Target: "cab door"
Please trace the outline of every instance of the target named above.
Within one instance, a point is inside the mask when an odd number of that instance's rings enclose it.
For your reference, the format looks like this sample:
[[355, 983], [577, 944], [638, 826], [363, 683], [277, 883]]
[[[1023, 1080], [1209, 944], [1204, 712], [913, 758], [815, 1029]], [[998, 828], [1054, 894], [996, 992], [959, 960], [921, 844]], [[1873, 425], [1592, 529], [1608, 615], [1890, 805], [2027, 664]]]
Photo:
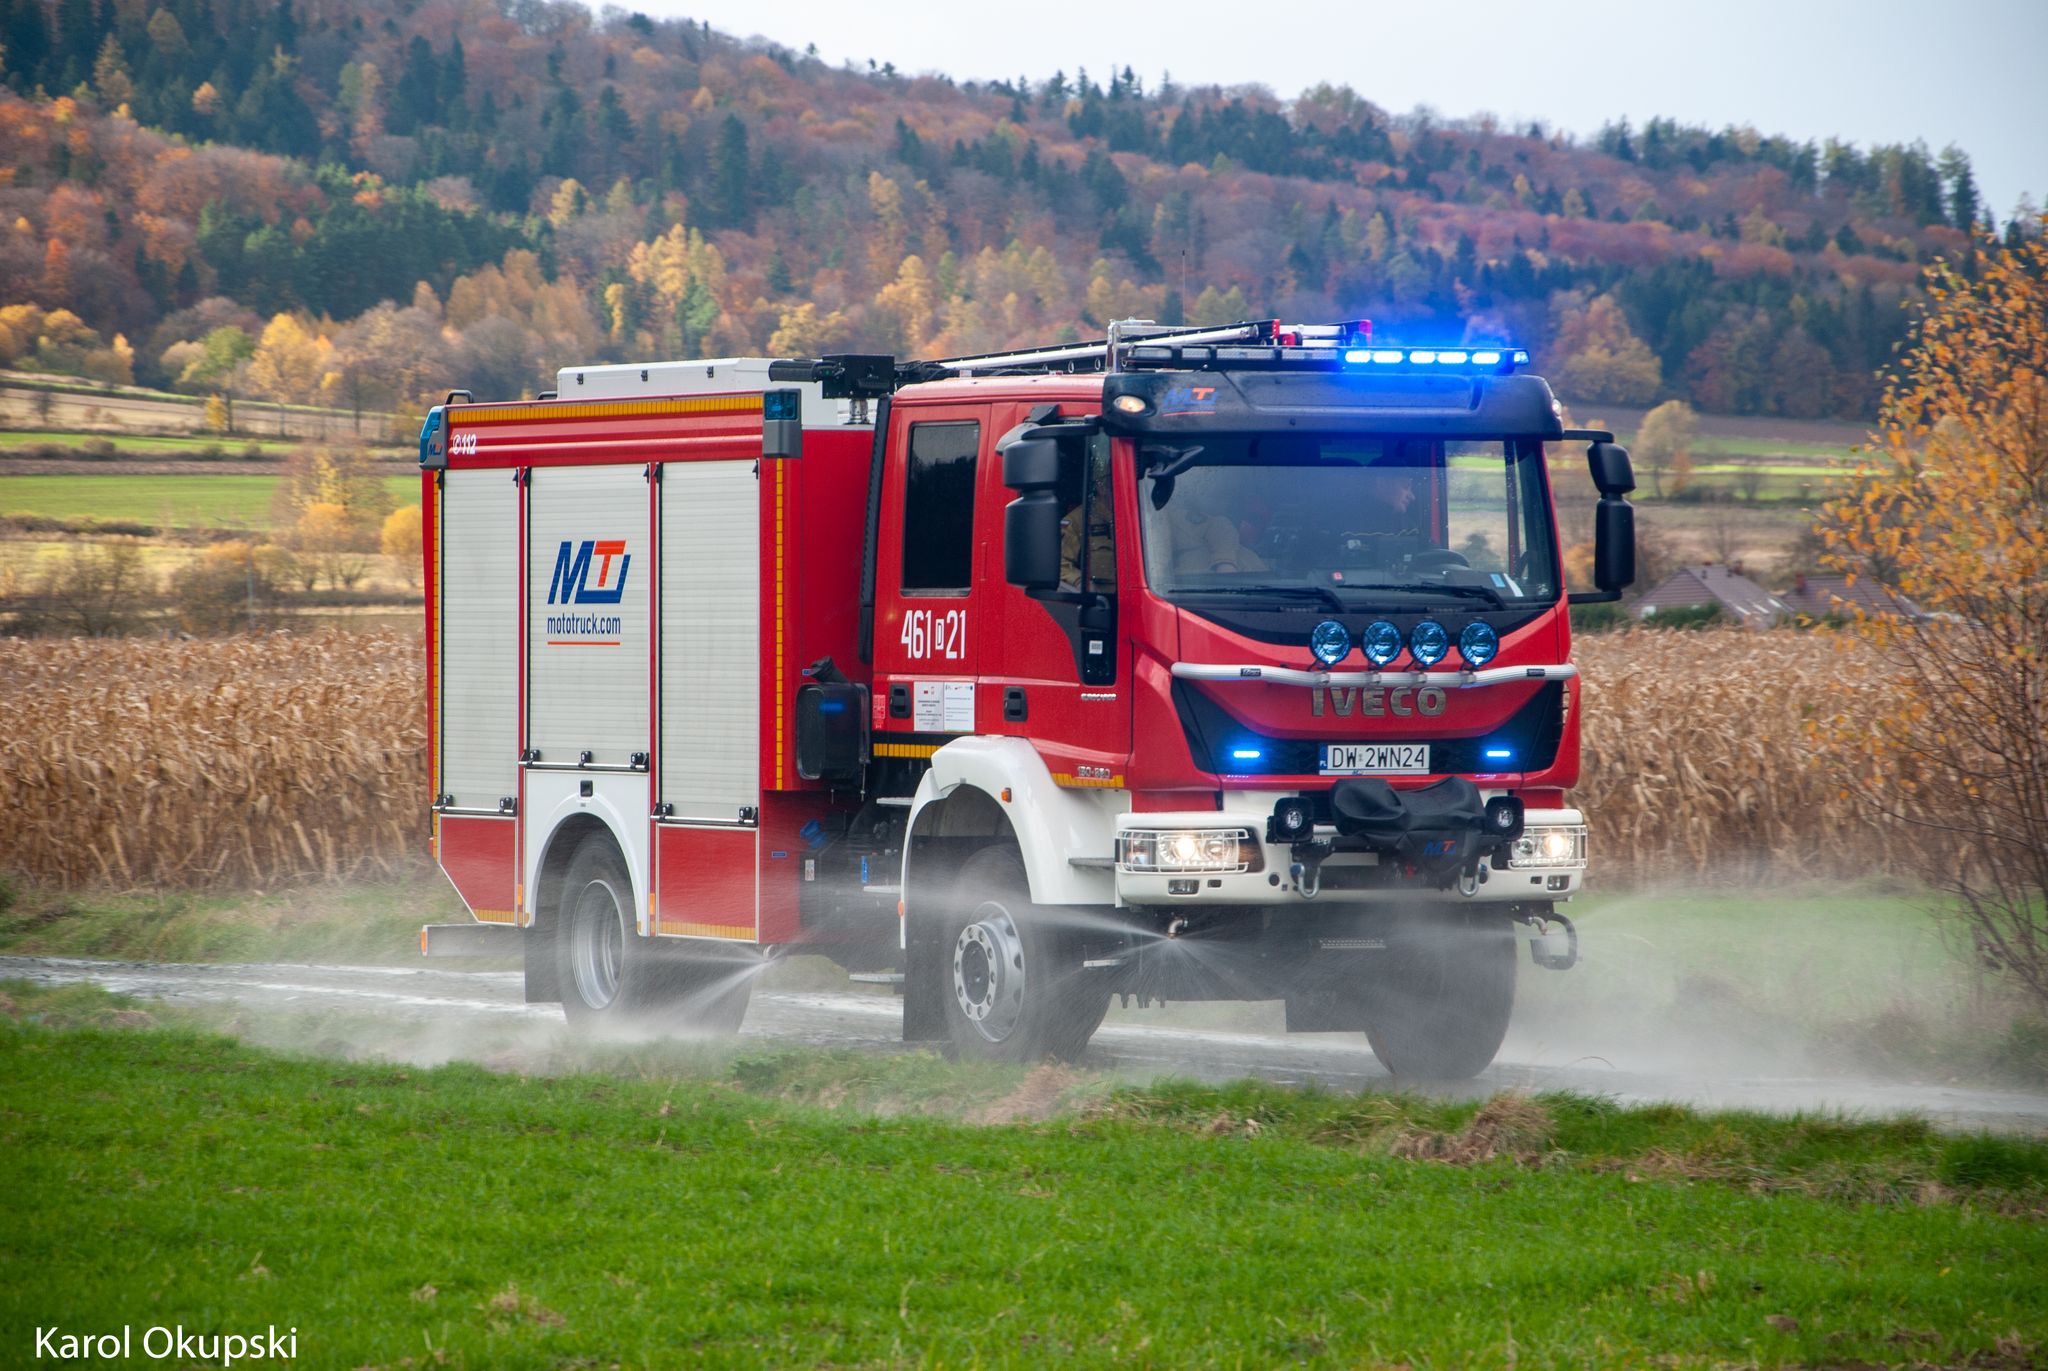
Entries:
[[[1059, 587], [1052, 592], [1030, 593], [1004, 580], [1002, 510], [1017, 494], [1003, 485], [1000, 459], [992, 450], [985, 463], [982, 497], [990, 512], [982, 519], [990, 549], [987, 620], [997, 632], [985, 637], [980, 661], [983, 687], [997, 713], [988, 730], [1027, 737], [1035, 743], [1057, 781], [1070, 786], [1120, 786], [1131, 745], [1131, 660], [1119, 593], [1120, 530], [1112, 439], [1096, 432], [1060, 439], [1059, 485], [1053, 493], [1062, 510]], [[1030, 406], [997, 407], [1003, 431], [1026, 421]]]
[[899, 405], [892, 412], [876, 560], [873, 708], [877, 735], [876, 757], [924, 757], [951, 738], [976, 732], [985, 714], [976, 667], [987, 630], [987, 595], [976, 591], [1000, 572], [999, 549], [992, 563], [977, 517], [984, 493], [990, 411], [987, 405]]

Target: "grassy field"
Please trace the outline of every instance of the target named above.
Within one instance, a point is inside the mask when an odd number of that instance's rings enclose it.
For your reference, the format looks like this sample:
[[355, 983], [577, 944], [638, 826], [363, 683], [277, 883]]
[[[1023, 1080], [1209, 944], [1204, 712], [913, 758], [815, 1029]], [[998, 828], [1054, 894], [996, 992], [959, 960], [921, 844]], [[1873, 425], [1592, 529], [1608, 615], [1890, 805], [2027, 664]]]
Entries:
[[16, 453], [41, 448], [62, 448], [82, 451], [106, 447], [123, 454], [159, 454], [186, 455], [212, 450], [234, 457], [244, 457], [253, 449], [263, 457], [283, 456], [304, 444], [273, 439], [253, 439], [234, 435], [214, 436], [169, 435], [108, 435], [67, 431], [29, 431], [0, 432], [0, 453]]
[[[161, 526], [266, 529], [270, 521], [271, 505], [280, 477], [236, 474], [180, 475], [95, 474], [14, 476], [0, 475], [0, 513], [37, 515], [68, 520], [130, 521]], [[387, 477], [386, 487], [400, 504], [418, 500], [417, 478]]]
[[2026, 1365], [2048, 1339], [2048, 1143], [1937, 1135], [1921, 1124], [1717, 1115], [1561, 1096], [1467, 1104], [1262, 1087], [1089, 1089], [1059, 1072], [959, 1068], [928, 1056], [624, 1048], [599, 1071], [523, 1078], [462, 1066], [427, 1070], [276, 1055], [185, 1028], [93, 991], [0, 987], [0, 1124], [13, 1204], [0, 1300], [0, 1343], [26, 1349], [32, 1325], [84, 1331], [178, 1323], [205, 1332], [296, 1327], [302, 1366], [1084, 1364], [1393, 1366], [1891, 1363]]

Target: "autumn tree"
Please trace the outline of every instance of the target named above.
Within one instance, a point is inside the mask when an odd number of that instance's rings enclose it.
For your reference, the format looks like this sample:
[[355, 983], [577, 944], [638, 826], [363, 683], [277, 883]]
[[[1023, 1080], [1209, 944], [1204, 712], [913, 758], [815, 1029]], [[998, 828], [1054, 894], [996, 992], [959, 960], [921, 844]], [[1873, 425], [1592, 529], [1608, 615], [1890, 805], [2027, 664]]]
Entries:
[[1635, 437], [1632, 456], [1651, 472], [1653, 496], [1663, 498], [1665, 473], [1683, 466], [1682, 476], [1690, 480], [1692, 448], [1698, 433], [1698, 417], [1691, 406], [1680, 400], [1670, 400], [1649, 411]]
[[1559, 360], [1551, 374], [1560, 391], [1575, 400], [1627, 405], [1645, 404], [1654, 397], [1662, 381], [1661, 363], [1633, 329], [1613, 295], [1601, 295], [1579, 308], [1571, 301], [1560, 302], [1558, 327], [1554, 347]]
[[[308, 448], [295, 451], [287, 460], [273, 499], [272, 524], [291, 531], [292, 550], [367, 552], [377, 550], [382, 526], [394, 501], [368, 452], [359, 448]], [[307, 514], [317, 507], [320, 512], [308, 523]]]
[[317, 335], [291, 315], [280, 313], [267, 325], [248, 362], [248, 382], [257, 393], [280, 403], [310, 403], [317, 399], [335, 372], [334, 348], [327, 338]]
[[423, 547], [423, 513], [420, 504], [408, 504], [393, 511], [383, 522], [380, 533], [380, 549], [385, 557], [395, 560], [408, 585], [417, 585], [420, 578]]
[[1879, 429], [1840, 498], [1826, 505], [1820, 522], [1829, 566], [1856, 576], [1886, 567], [1891, 587], [1927, 615], [1860, 613], [1851, 628], [1901, 681], [1891, 708], [1873, 717], [1867, 709], [1833, 720], [1833, 740], [1866, 763], [1854, 779], [1871, 808], [1923, 834], [1926, 879], [1957, 898], [1981, 956], [2048, 1007], [2048, 241], [2036, 237], [2001, 246], [1985, 238], [1972, 272], [1945, 260], [1926, 271], [1927, 303], [1882, 398]]

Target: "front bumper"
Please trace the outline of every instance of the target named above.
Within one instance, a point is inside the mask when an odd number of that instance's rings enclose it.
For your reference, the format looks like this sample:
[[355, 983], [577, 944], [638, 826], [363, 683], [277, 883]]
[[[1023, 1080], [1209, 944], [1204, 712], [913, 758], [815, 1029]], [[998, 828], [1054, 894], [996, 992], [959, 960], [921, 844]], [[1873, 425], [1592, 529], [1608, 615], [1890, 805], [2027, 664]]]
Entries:
[[[1575, 809], [1530, 809], [1524, 815], [1525, 833], [1539, 839], [1502, 866], [1498, 852], [1480, 860], [1475, 871], [1460, 875], [1447, 887], [1421, 873], [1396, 868], [1397, 859], [1366, 851], [1337, 851], [1322, 861], [1309, 880], [1297, 872], [1294, 845], [1266, 841], [1267, 821], [1280, 794], [1250, 791], [1225, 792], [1223, 809], [1118, 815], [1115, 876], [1118, 904], [1137, 906], [1235, 905], [1286, 905], [1305, 901], [1438, 900], [1451, 903], [1552, 901], [1569, 899], [1583, 887], [1588, 850], [1582, 813]], [[1153, 863], [1168, 849], [1201, 854], [1201, 868], [1181, 870], [1149, 869], [1126, 858], [1149, 851]], [[1177, 843], [1153, 835], [1237, 835], [1236, 861], [1219, 860], [1215, 842]], [[1312, 838], [1337, 838], [1334, 827], [1317, 826]]]

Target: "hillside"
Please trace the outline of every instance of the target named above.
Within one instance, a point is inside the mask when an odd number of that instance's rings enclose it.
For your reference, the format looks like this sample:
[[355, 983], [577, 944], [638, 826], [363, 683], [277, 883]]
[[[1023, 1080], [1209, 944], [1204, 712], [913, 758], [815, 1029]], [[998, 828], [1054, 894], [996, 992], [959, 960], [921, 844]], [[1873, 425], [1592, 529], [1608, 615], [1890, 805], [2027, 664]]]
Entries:
[[698, 25], [526, 0], [369, 0], [344, 6], [287, 0], [1, 0], [0, 364], [291, 401], [402, 411], [454, 384], [487, 396], [534, 390], [565, 360], [858, 348], [928, 356], [1094, 332], [1110, 318], [1373, 317], [1382, 337], [1523, 341], [1569, 397], [1620, 406], [1680, 395], [1709, 410], [1807, 417], [1865, 415], [1923, 261], [1962, 252], [1983, 216], [1963, 153], [1796, 143], [1743, 129], [1613, 125], [1586, 143], [1538, 129], [1391, 115], [1349, 88], [1319, 87], [1287, 100], [1258, 89], [1149, 89], [1129, 70], [991, 85], [841, 69], [775, 46], [741, 43]]

